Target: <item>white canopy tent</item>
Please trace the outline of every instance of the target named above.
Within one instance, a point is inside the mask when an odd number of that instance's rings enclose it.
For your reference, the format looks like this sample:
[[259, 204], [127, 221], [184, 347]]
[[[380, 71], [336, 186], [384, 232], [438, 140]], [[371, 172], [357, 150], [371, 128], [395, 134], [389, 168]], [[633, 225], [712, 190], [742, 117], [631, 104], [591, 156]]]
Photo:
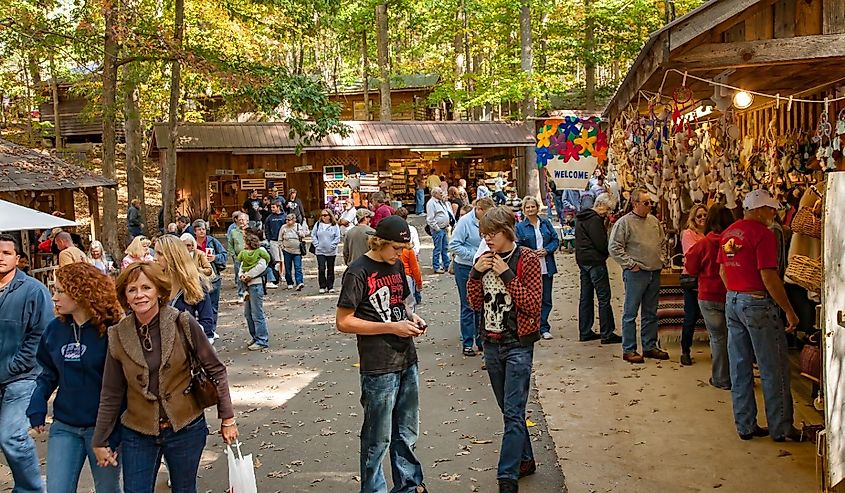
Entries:
[[0, 231], [14, 231], [40, 229], [50, 229], [58, 227], [67, 227], [78, 226], [75, 222], [48, 214], [4, 200], [0, 200]]

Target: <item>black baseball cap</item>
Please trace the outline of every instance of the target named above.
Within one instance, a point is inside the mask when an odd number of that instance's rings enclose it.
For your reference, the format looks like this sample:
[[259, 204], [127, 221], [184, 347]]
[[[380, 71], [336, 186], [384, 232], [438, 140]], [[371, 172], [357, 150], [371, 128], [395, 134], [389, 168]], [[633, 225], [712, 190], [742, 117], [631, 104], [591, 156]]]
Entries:
[[403, 218], [394, 215], [386, 217], [379, 222], [374, 232], [367, 232], [372, 235], [384, 240], [400, 243], [411, 243], [411, 236], [408, 223]]

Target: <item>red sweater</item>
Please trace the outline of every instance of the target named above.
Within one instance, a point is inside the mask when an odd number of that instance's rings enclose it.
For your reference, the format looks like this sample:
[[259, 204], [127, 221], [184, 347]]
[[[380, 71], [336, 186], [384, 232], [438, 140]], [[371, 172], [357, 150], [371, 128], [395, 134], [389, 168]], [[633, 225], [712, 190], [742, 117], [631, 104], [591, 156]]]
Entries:
[[725, 303], [727, 291], [719, 274], [720, 266], [717, 260], [720, 246], [720, 233], [710, 232], [704, 239], [697, 242], [689, 249], [685, 256], [685, 270], [691, 275], [698, 276], [698, 300]]
[[394, 214], [394, 209], [387, 204], [383, 204], [375, 209], [374, 216], [371, 218], [370, 225], [372, 228], [376, 228], [378, 224], [381, 220]]

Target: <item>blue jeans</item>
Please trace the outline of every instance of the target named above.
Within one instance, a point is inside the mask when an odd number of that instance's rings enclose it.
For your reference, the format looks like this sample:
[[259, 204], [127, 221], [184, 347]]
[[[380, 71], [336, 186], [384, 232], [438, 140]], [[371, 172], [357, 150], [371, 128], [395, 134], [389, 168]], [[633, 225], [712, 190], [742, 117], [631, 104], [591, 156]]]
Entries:
[[263, 306], [264, 288], [261, 283], [248, 285], [248, 291], [249, 295], [248, 299], [244, 304], [244, 316], [247, 322], [249, 333], [255, 343], [265, 348], [269, 346], [268, 333], [267, 325]]
[[415, 195], [416, 203], [415, 214], [420, 215], [425, 213], [425, 188], [418, 188]]
[[213, 332], [217, 333], [216, 332], [219, 310], [220, 295], [222, 287], [222, 278], [218, 276], [217, 280], [212, 283], [212, 289], [209, 293], [209, 298], [212, 304], [212, 308]]
[[[548, 319], [552, 309], [552, 299], [553, 275], [542, 275], [543, 290], [542, 295], [541, 316], [540, 329], [541, 333], [549, 333], [551, 328]], [[541, 262], [545, 261], [543, 258]]]
[[123, 459], [124, 488], [126, 493], [153, 493], [162, 455], [167, 463], [172, 493], [196, 493], [197, 471], [208, 433], [205, 417], [201, 416], [178, 432], [169, 429], [161, 430], [158, 436], [144, 435], [127, 428], [123, 428], [121, 448]]
[[496, 205], [502, 205], [506, 203], [507, 199], [503, 191], [497, 191], [493, 193], [493, 198]]
[[637, 333], [636, 320], [638, 312], [641, 312], [641, 339], [643, 351], [648, 351], [657, 347], [657, 334], [658, 324], [657, 313], [660, 283], [660, 271], [648, 271], [642, 270], [634, 272], [626, 268], [623, 272], [623, 277], [625, 288], [625, 295], [622, 322], [622, 344], [624, 353], [637, 352]]
[[336, 256], [332, 255], [318, 255], [317, 254], [318, 273], [318, 280], [319, 288], [324, 289], [333, 289], [334, 287], [335, 275], [334, 268]]
[[240, 262], [234, 259], [234, 279], [235, 285], [237, 289], [237, 294], [240, 298], [246, 291], [246, 286], [240, 281], [239, 277], [241, 266]]
[[[87, 457], [92, 474], [95, 489], [97, 493], [118, 493], [122, 491], [120, 483], [120, 468], [115, 466], [99, 467], [93, 451], [92, 440], [94, 432], [94, 427], [76, 427], [54, 420], [49, 430], [49, 436], [47, 456], [47, 493], [76, 493], [80, 472]], [[118, 460], [122, 458], [120, 453]]]
[[29, 421], [25, 413], [36, 385], [35, 380], [26, 379], [12, 382], [0, 387], [2, 398], [0, 402], [0, 447], [11, 470], [14, 482], [13, 493], [42, 493], [43, 487], [39, 467], [39, 460], [33, 439], [28, 435]]
[[562, 196], [554, 193], [554, 204], [557, 215], [560, 223], [564, 223], [564, 209]]
[[790, 374], [785, 331], [778, 307], [772, 299], [742, 293], [728, 292], [725, 310], [728, 332], [728, 348], [732, 389], [732, 400], [735, 423], [738, 434], [750, 434], [757, 423], [757, 408], [754, 391], [752, 367], [755, 357], [759, 367], [770, 437], [781, 438], [791, 432], [793, 424], [793, 405], [790, 386]]
[[403, 371], [376, 375], [361, 375], [361, 402], [364, 413], [364, 420], [361, 431], [360, 467], [361, 473], [361, 493], [379, 493], [388, 492], [382, 464], [389, 450], [393, 484], [392, 493], [412, 493], [423, 481], [423, 469], [414, 451], [419, 432], [419, 379], [418, 368], [416, 364]]
[[727, 343], [728, 339], [728, 332], [725, 311], [725, 303], [699, 300], [699, 306], [708, 332], [711, 352], [711, 377], [713, 385], [723, 388], [731, 388], [729, 356]]
[[285, 270], [285, 277], [287, 285], [301, 284], [303, 283], [302, 256], [298, 254], [292, 254], [283, 250]]
[[608, 339], [615, 331], [615, 320], [611, 303], [611, 291], [608, 270], [606, 265], [598, 265], [594, 266], [584, 265], [580, 267], [579, 332], [579, 338], [584, 339], [592, 333], [595, 320], [594, 293], [598, 300], [600, 329], [601, 339]]
[[520, 462], [533, 459], [533, 452], [526, 422], [526, 407], [529, 395], [531, 373], [533, 364], [533, 346], [518, 346], [503, 350], [500, 345], [487, 341], [484, 346], [484, 358], [493, 391], [497, 402], [503, 414], [504, 430], [498, 466], [497, 479], [518, 479]]
[[698, 301], [698, 289], [683, 288], [684, 304], [684, 314], [682, 327], [681, 346], [683, 354], [690, 354], [694, 336], [695, 327], [698, 320], [701, 316]]
[[434, 270], [448, 270], [450, 264], [450, 260], [448, 255], [447, 246], [448, 241], [445, 229], [441, 229], [432, 233], [432, 238], [434, 246], [432, 261], [432, 266]]
[[462, 264], [455, 262], [454, 267], [454, 273], [460, 300], [460, 334], [463, 348], [472, 348], [474, 343], [480, 350], [483, 345], [478, 330], [481, 318], [480, 312], [473, 311], [467, 300], [467, 286], [472, 266]]

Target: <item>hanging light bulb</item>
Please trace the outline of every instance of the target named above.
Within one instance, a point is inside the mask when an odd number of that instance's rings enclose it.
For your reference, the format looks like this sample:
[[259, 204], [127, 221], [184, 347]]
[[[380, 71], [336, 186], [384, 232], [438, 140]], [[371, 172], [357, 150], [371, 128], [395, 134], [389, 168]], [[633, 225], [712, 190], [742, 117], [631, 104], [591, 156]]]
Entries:
[[746, 91], [739, 91], [734, 94], [733, 99], [733, 106], [736, 108], [741, 110], [746, 109], [752, 105], [754, 99], [752, 94]]

